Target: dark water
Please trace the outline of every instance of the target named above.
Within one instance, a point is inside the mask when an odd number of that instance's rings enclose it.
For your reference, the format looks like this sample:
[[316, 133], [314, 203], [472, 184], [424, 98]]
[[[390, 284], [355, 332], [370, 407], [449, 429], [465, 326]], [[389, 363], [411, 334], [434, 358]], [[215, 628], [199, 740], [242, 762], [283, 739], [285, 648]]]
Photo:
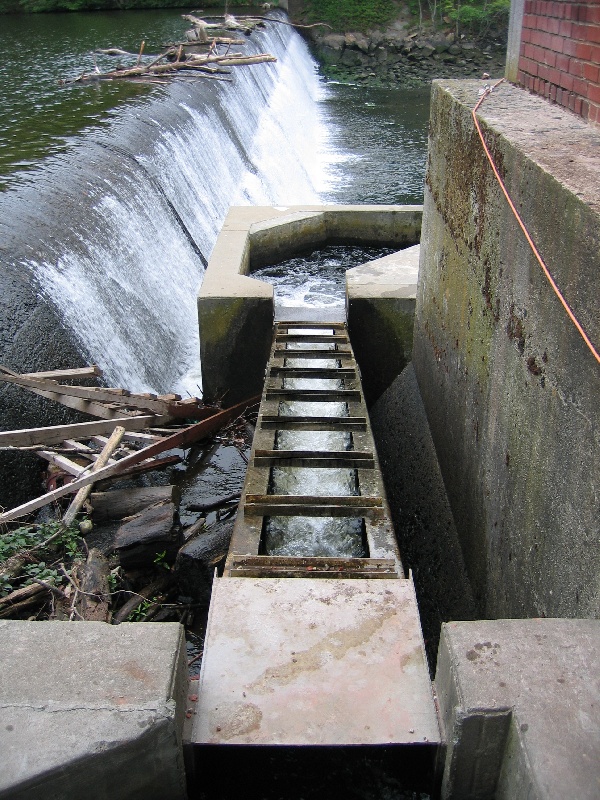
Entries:
[[[114, 67], [119, 59], [92, 54], [96, 48], [116, 47], [137, 53], [142, 40], [146, 41], [145, 54], [160, 53], [165, 43], [180, 39], [187, 25], [180, 16], [184, 9], [100, 12], [31, 15], [8, 15], [1, 18], [0, 45], [0, 189], [14, 182], [18, 173], [29, 169], [45, 156], [67, 149], [75, 136], [91, 126], [106, 125], [124, 105], [139, 104], [142, 108], [149, 99], [165, 91], [162, 87], [119, 81], [90, 85], [58, 86], [59, 81], [94, 69], [95, 60], [101, 71]], [[334, 203], [418, 203], [422, 201], [429, 98], [429, 90], [387, 90], [327, 83], [319, 105], [329, 126], [332, 146], [329, 186], [322, 193], [324, 201]]]

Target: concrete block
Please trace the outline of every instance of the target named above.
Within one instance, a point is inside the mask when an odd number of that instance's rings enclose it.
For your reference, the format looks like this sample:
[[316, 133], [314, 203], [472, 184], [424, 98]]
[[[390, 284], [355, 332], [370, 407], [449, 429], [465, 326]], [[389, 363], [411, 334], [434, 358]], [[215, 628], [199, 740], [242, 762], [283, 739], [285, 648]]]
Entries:
[[346, 303], [348, 326], [355, 355], [361, 371], [367, 404], [372, 405], [399, 374], [411, 359], [413, 341], [413, 332], [420, 245], [414, 245], [388, 256], [365, 263], [346, 272]]
[[183, 800], [186, 796], [181, 737], [188, 680], [182, 626], [170, 623], [125, 623], [117, 627], [98, 622], [82, 623], [1, 621], [0, 626], [0, 657], [2, 677], [0, 688], [0, 797], [15, 800], [76, 800]]
[[600, 684], [597, 667], [600, 655], [600, 622], [593, 620], [551, 619], [461, 621], [443, 625], [435, 683], [441, 719], [447, 742], [442, 797], [457, 800], [562, 800], [568, 798], [591, 800], [600, 795]]

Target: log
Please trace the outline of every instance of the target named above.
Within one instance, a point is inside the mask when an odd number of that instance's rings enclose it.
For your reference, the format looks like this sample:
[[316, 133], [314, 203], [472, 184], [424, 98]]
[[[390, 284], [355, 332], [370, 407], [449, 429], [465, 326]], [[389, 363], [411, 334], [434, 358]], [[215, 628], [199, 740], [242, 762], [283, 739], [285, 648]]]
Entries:
[[77, 491], [82, 487], [100, 480], [123, 472], [128, 468], [160, 453], [173, 449], [186, 447], [212, 434], [240, 416], [249, 406], [258, 405], [261, 396], [256, 396], [215, 414], [212, 417], [180, 430], [176, 433], [134, 453], [122, 459], [114, 465], [109, 465], [95, 473], [84, 476], [67, 485], [56, 489], [10, 510], [0, 514], [0, 523], [19, 518], [67, 494]]
[[85, 621], [95, 621], [110, 622], [110, 595], [108, 583], [108, 577], [110, 570], [108, 561], [98, 549], [92, 548], [89, 552], [86, 563], [80, 570], [81, 597], [80, 614]]
[[11, 606], [22, 601], [33, 597], [43, 591], [44, 587], [41, 585], [34, 583], [15, 590], [5, 596], [0, 598], [0, 606]]
[[119, 624], [125, 621], [143, 600], [154, 596], [169, 586], [173, 581], [173, 574], [166, 574], [133, 595], [114, 615], [112, 620], [112, 624]]
[[[101, 452], [100, 455], [91, 468], [92, 474], [99, 472], [107, 463], [114, 452], [118, 447], [124, 434], [125, 430], [122, 426], [117, 426]], [[67, 527], [73, 523], [77, 514], [87, 499], [91, 491], [92, 485], [91, 483], [78, 490], [67, 511], [63, 517], [63, 524]]]
[[160, 554], [164, 554], [164, 563], [173, 562], [182, 540], [181, 528], [178, 521], [175, 505], [171, 502], [150, 506], [120, 526], [115, 537], [115, 548], [118, 552], [121, 565], [126, 568], [148, 567], [155, 563]]
[[195, 503], [189, 504], [185, 507], [187, 511], [198, 512], [208, 512], [223, 507], [223, 506], [240, 499], [240, 492], [236, 492], [210, 503], [199, 504]]
[[93, 517], [95, 522], [120, 519], [137, 514], [149, 506], [159, 502], [172, 501], [175, 488], [172, 484], [168, 486], [146, 487], [92, 493], [90, 498], [93, 509]]
[[215, 567], [224, 560], [227, 554], [233, 530], [234, 521], [224, 521], [217, 523], [207, 530], [199, 532], [197, 536], [188, 539], [178, 552], [175, 567], [181, 592], [185, 595], [192, 597], [199, 602], [209, 602]]

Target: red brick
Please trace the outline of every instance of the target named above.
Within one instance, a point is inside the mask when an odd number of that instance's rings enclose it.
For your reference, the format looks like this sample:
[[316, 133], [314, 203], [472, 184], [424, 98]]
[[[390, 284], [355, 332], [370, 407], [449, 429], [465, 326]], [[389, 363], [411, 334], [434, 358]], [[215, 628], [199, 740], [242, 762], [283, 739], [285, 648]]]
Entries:
[[562, 100], [562, 96], [563, 90], [559, 87], [558, 86], [556, 93], [556, 102], [559, 104], [561, 104]]
[[571, 91], [573, 86], [573, 76], [565, 73], [561, 73], [558, 83], [562, 88], [568, 90], [566, 91]]
[[600, 23], [600, 4], [594, 4], [596, 5], [587, 6], [585, 10], [585, 21], [589, 23]]
[[559, 32], [561, 36], [570, 37], [572, 32], [572, 23], [567, 20], [561, 20], [559, 26]]
[[583, 97], [587, 97], [589, 89], [589, 84], [585, 81], [580, 78], [574, 78], [573, 91], [579, 96]]
[[574, 108], [574, 112], [579, 115], [581, 116], [582, 110], [582, 105], [583, 103], [582, 98], [578, 97], [575, 100]]
[[594, 103], [600, 104], [600, 85], [588, 84], [588, 90], [587, 95], [588, 99]]
[[588, 42], [600, 43], [600, 25], [590, 24], [592, 25], [586, 25], [586, 31], [585, 40]]
[[535, 45], [541, 46], [543, 37], [545, 35], [542, 31], [536, 30], [532, 30], [530, 38], [531, 43]]
[[556, 57], [556, 67], [560, 70], [565, 72], [569, 71], [570, 58], [562, 54], [558, 54]]
[[524, 7], [524, 15], [529, 14], [531, 13], [532, 5], [533, 5], [532, 0], [525, 0]]
[[554, 68], [550, 68], [550, 70], [548, 76], [548, 80], [555, 84], [558, 84], [562, 73], [558, 70]]
[[587, 80], [591, 82], [598, 83], [600, 80], [600, 70], [599, 66], [594, 64], [588, 63], [583, 63], [583, 77]]
[[595, 64], [600, 65], [600, 46], [592, 45], [590, 54], [588, 58], [583, 60], [588, 60]]
[[547, 18], [546, 22], [546, 26], [545, 30], [553, 34], [559, 34], [560, 30], [560, 21], [556, 18]]
[[565, 92], [562, 97], [562, 101], [561, 105], [565, 108], [568, 108], [569, 100], [570, 95], [569, 94]]
[[593, 46], [590, 44], [582, 42], [575, 42], [575, 52], [573, 55], [582, 60], [587, 61], [592, 60], [591, 55], [592, 57]]
[[556, 85], [551, 84], [550, 89], [549, 96], [551, 100], [555, 102], [556, 100], [557, 89]]
[[568, 72], [576, 77], [582, 77], [583, 73], [583, 62], [576, 59], [571, 59], [569, 65]]
[[589, 111], [589, 103], [585, 100], [583, 100], [582, 103], [581, 111], [581, 115], [586, 119], [587, 119]]
[[571, 3], [564, 3], [563, 14], [562, 13], [563, 18], [568, 19], [568, 20], [572, 19], [573, 4]]
[[538, 68], [538, 75], [540, 79], [545, 80], [549, 78], [550, 70], [550, 69], [547, 65], [541, 64], [540, 64]]
[[572, 111], [576, 110], [575, 109], [575, 105], [576, 95], [572, 93], [569, 97], [569, 101], [568, 108]]
[[556, 58], [557, 54], [547, 49], [544, 53], [544, 63], [551, 67], [555, 67], [556, 63]]
[[564, 42], [566, 41], [563, 37], [556, 35], [551, 35], [551, 39], [549, 47], [554, 51], [558, 53], [562, 53], [564, 48]]

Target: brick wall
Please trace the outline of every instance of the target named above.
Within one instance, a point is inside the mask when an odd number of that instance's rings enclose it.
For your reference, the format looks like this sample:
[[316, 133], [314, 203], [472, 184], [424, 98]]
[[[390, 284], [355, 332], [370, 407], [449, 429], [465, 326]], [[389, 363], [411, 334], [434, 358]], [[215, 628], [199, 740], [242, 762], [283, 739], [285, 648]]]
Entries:
[[520, 85], [561, 105], [595, 124], [600, 126], [600, 0], [554, 2], [547, 0], [525, 0], [518, 71], [518, 80]]

